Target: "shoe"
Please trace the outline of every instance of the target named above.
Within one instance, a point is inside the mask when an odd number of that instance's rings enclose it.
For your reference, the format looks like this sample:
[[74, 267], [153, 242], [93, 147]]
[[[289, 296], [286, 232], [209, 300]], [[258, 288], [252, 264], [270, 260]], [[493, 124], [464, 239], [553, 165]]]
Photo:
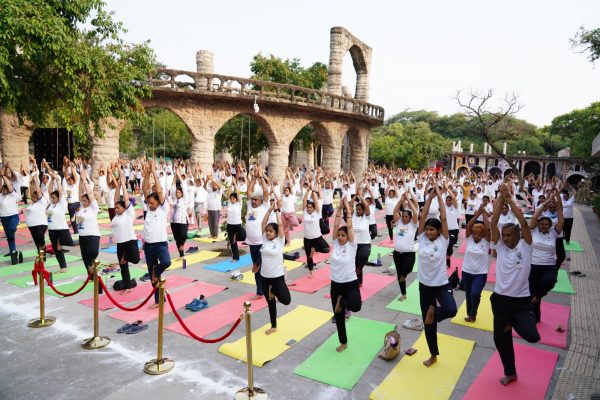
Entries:
[[196, 307], [201, 303], [203, 302], [206, 303], [205, 296], [201, 294], [198, 298], [194, 298], [191, 302], [185, 305], [185, 308], [189, 310], [192, 310], [192, 308]]
[[422, 331], [423, 329], [423, 324], [421, 320], [422, 319], [409, 319], [411, 320], [406, 320], [401, 324], [404, 328], [413, 330]]
[[18, 263], [23, 263], [23, 254], [20, 250], [18, 253]]
[[193, 312], [197, 312], [202, 310], [208, 308], [208, 304], [206, 300], [204, 299], [200, 300], [198, 300], [198, 302], [194, 305], [189, 308], [188, 309]]
[[148, 273], [145, 273], [140, 279], [141, 281], [146, 282], [150, 280], [150, 277]]
[[16, 265], [18, 262], [18, 255], [16, 251], [14, 251], [10, 253], [11, 261], [11, 265]]

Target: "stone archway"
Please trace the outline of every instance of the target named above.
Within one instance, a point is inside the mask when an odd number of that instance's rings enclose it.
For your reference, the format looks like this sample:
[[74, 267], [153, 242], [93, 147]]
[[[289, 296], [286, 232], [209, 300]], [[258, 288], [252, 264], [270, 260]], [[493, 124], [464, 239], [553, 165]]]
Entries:
[[506, 168], [508, 169], [504, 170], [503, 176], [506, 177], [508, 177], [512, 172], [513, 174], [513, 169], [511, 168]]
[[465, 173], [468, 175], [470, 174], [470, 170], [468, 166], [464, 165], [460, 165], [456, 170], [457, 177], [458, 176], [459, 176], [464, 173]]
[[553, 162], [552, 162], [546, 165], [546, 178], [548, 179], [553, 177], [556, 176], [556, 164]]
[[488, 173], [493, 177], [498, 176], [502, 176], [502, 170], [498, 167], [496, 166], [489, 168]]
[[540, 175], [542, 169], [541, 164], [537, 161], [531, 160], [526, 162], [525, 162], [523, 166], [523, 176], [525, 177], [529, 175], [531, 173], [533, 173], [536, 177]]
[[477, 176], [479, 174], [484, 172], [483, 168], [479, 166], [473, 166], [471, 169], [472, 172]]

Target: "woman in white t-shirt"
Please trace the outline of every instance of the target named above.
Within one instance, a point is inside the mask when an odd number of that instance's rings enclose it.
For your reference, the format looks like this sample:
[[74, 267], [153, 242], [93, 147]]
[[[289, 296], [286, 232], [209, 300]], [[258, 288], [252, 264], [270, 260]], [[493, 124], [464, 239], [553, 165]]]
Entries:
[[[557, 280], [558, 269], [556, 265], [557, 263], [557, 239], [560, 235], [563, 229], [564, 221], [562, 210], [562, 203], [559, 199], [555, 199], [549, 195], [550, 199], [537, 208], [529, 223], [529, 227], [532, 232], [532, 245], [531, 268], [529, 276], [529, 287], [533, 309], [536, 318], [536, 322], [540, 322], [541, 318], [541, 300], [554, 286]], [[550, 203], [561, 204], [556, 208], [557, 222], [553, 225], [552, 219], [546, 216], [539, 216], [548, 209]]]
[[564, 240], [568, 246], [570, 243], [571, 233], [573, 225], [574, 217], [574, 213], [573, 209], [575, 200], [576, 193], [576, 189], [569, 185], [572, 191], [571, 195], [566, 187], [562, 192], [561, 201], [562, 202], [564, 223], [563, 232], [564, 230]]
[[458, 242], [459, 230], [459, 222], [458, 222], [460, 213], [459, 208], [459, 204], [453, 192], [446, 185], [445, 188], [447, 195], [445, 199], [446, 213], [449, 236], [449, 241], [446, 254], [446, 267], [451, 268], [451, 256], [453, 255], [454, 245]]
[[[320, 226], [321, 212], [317, 193], [318, 189], [314, 191], [311, 184], [305, 194], [303, 200], [303, 208], [304, 212], [303, 216], [304, 236], [304, 249], [306, 253], [307, 265], [309, 272], [309, 278], [312, 278], [312, 272], [314, 268], [313, 256], [315, 252], [324, 253], [330, 253], [330, 246], [323, 237]], [[312, 201], [308, 200], [310, 194]]]
[[[462, 267], [462, 281], [464, 285], [467, 311], [467, 316], [463, 319], [467, 322], [475, 322], [482, 292], [487, 280], [489, 268], [489, 252], [491, 236], [489, 225], [489, 215], [482, 204], [466, 227], [466, 246], [465, 255]], [[483, 215], [483, 223], [479, 222], [477, 217]]]
[[[175, 177], [172, 183], [170, 194], [167, 198], [172, 209], [170, 223], [171, 229], [180, 257], [184, 257], [184, 246], [187, 239], [187, 235], [188, 231], [190, 214], [189, 211], [187, 195], [187, 185], [181, 175], [179, 168], [175, 169]], [[177, 184], [179, 181], [179, 187]]]
[[385, 209], [386, 213], [385, 217], [389, 238], [391, 242], [394, 238], [394, 231], [393, 233], [394, 225], [394, 216], [395, 210], [400, 198], [394, 186], [387, 186], [385, 194]]
[[[113, 240], [116, 244], [117, 248], [117, 255], [124, 289], [121, 294], [128, 293], [136, 282], [131, 280], [129, 268], [129, 263], [138, 264], [140, 260], [138, 241], [133, 227], [133, 223], [135, 218], [135, 211], [130, 202], [124, 178], [123, 176], [120, 181], [119, 188], [115, 191], [115, 195], [113, 200], [115, 205], [115, 215], [111, 222], [113, 234]], [[123, 201], [120, 197], [123, 192]]]
[[[445, 262], [449, 236], [445, 205], [440, 193], [438, 182], [433, 180], [427, 185], [432, 187], [422, 211], [417, 232], [419, 245], [418, 254], [418, 274], [420, 298], [420, 304], [424, 326], [425, 334], [431, 357], [422, 363], [427, 367], [435, 363], [439, 354], [437, 339], [437, 323], [455, 316], [457, 312], [456, 302], [453, 297], [452, 288], [448, 281]], [[433, 218], [427, 218], [430, 207], [435, 196], [439, 207], [440, 220]]]
[[469, 194], [469, 198], [466, 200], [465, 211], [465, 220], [468, 225], [469, 222], [475, 213], [479, 208], [481, 202], [479, 200], [476, 194], [472, 189]]
[[45, 249], [45, 234], [48, 227], [48, 223], [46, 215], [46, 209], [49, 203], [49, 199], [47, 195], [44, 194], [40, 187], [38, 174], [34, 174], [32, 179], [30, 192], [32, 201], [25, 210], [25, 221], [38, 251]]
[[[279, 302], [284, 305], [289, 305], [291, 302], [291, 296], [285, 280], [283, 252], [284, 244], [284, 235], [280, 208], [274, 208], [277, 206], [271, 206], [265, 214], [262, 221], [263, 243], [260, 251], [262, 262], [260, 273], [262, 281], [262, 287], [265, 293], [268, 306], [271, 328], [265, 331], [265, 334], [269, 335], [277, 331], [277, 314], [276, 303]], [[277, 223], [268, 223], [271, 212], [276, 212]]]
[[291, 187], [287, 186], [284, 188], [283, 195], [281, 201], [282, 220], [284, 231], [286, 244], [289, 244], [290, 240], [289, 234], [291, 229], [297, 227], [300, 223], [296, 215], [296, 207], [295, 209], [296, 198]]
[[363, 267], [367, 264], [371, 251], [371, 238], [369, 228], [369, 216], [371, 212], [370, 209], [369, 204], [366, 199], [357, 194], [355, 198], [358, 203], [356, 204], [354, 213], [351, 215], [353, 228], [355, 233], [357, 245], [357, 249], [355, 261], [355, 265], [359, 286], [362, 286], [363, 280]]
[[194, 212], [198, 229], [198, 235], [200, 235], [200, 232], [202, 220], [206, 218], [206, 203], [208, 194], [204, 186], [204, 182], [199, 172], [197, 172], [195, 180], [194, 189]]
[[19, 195], [12, 184], [11, 177], [13, 174], [9, 167], [4, 167], [2, 175], [3, 182], [0, 195], [0, 218], [9, 247], [9, 250], [11, 258], [11, 264], [14, 265], [18, 263], [19, 255], [16, 248], [16, 232], [19, 221], [18, 205]]
[[[500, 378], [500, 383], [505, 386], [517, 380], [512, 332], [513, 328], [523, 339], [533, 344], [541, 339], [535, 323], [535, 319], [531, 311], [532, 307], [530, 295], [528, 279], [531, 267], [532, 241], [531, 232], [520, 209], [515, 203], [506, 185], [501, 185], [499, 189], [499, 195], [495, 202], [492, 220], [490, 224], [492, 242], [497, 252], [496, 269], [496, 283], [490, 299], [494, 318], [493, 324], [495, 345], [499, 354], [504, 370], [504, 377]], [[520, 228], [514, 224], [507, 224], [502, 227], [502, 233], [499, 229], [498, 222], [501, 208], [504, 203], [508, 203], [515, 214], [522, 228], [522, 240]]]
[[50, 203], [45, 211], [48, 218], [48, 231], [54, 254], [59, 264], [60, 269], [57, 273], [67, 272], [67, 266], [63, 251], [63, 246], [72, 246], [74, 245], [66, 220], [65, 214], [68, 213], [68, 206], [66, 198], [62, 195], [62, 187], [58, 173], [54, 172], [52, 178], [49, 182], [49, 187], [53, 187], [54, 182], [58, 183], [57, 187], [58, 189], [50, 194]]
[[[394, 219], [394, 224], [396, 227], [396, 234], [394, 237], [394, 247], [393, 258], [397, 273], [397, 278], [399, 283], [401, 295], [397, 298], [400, 302], [406, 299], [406, 278], [413, 270], [416, 257], [414, 239], [417, 231], [418, 213], [418, 204], [417, 200], [410, 191], [406, 191], [396, 205], [393, 213]], [[401, 207], [405, 208], [401, 211]]]
[[331, 280], [330, 293], [333, 311], [340, 344], [335, 350], [340, 353], [348, 347], [345, 320], [346, 313], [360, 311], [362, 305], [362, 301], [355, 266], [355, 260], [357, 249], [357, 242], [352, 227], [352, 218], [347, 218], [347, 226], [340, 226], [342, 217], [342, 211], [346, 209], [346, 215], [351, 215], [352, 211], [351, 207], [345, 198], [341, 200], [336, 212], [332, 236], [333, 236], [333, 248], [330, 259], [330, 276]]
[[[75, 222], [77, 226], [79, 234], [79, 243], [81, 252], [81, 256], [86, 270], [90, 270], [89, 269], [97, 258], [99, 253], [100, 231], [97, 219], [99, 208], [97, 201], [94, 196], [93, 190], [88, 183], [87, 169], [82, 169], [81, 173], [79, 198], [81, 202], [81, 206], [77, 211], [75, 215]], [[99, 287], [99, 292], [102, 292], [101, 287]]]
[[509, 205], [505, 203], [504, 203], [501, 209], [501, 212], [499, 218], [498, 224], [499, 228], [501, 228], [506, 224], [514, 224], [517, 222], [514, 214], [510, 209]]
[[244, 241], [246, 238], [246, 232], [242, 225], [242, 219], [241, 215], [242, 211], [242, 203], [240, 200], [240, 196], [235, 183], [233, 187], [234, 191], [230, 195], [227, 210], [227, 225], [226, 229], [229, 243], [232, 253], [233, 262], [237, 262], [239, 259], [239, 251], [237, 243], [239, 241]]

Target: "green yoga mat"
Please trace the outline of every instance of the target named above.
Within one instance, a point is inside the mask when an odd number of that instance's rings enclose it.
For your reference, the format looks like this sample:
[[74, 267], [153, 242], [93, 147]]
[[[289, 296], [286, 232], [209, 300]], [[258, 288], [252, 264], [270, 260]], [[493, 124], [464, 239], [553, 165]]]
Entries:
[[371, 252], [369, 257], [369, 261], [375, 261], [377, 258], [378, 254], [380, 254], [382, 258], [383, 257], [393, 252], [393, 248], [379, 246], [373, 245], [371, 248]]
[[[413, 268], [411, 272], [417, 272], [418, 268], [418, 254], [415, 254], [415, 263], [413, 264]], [[396, 271], [396, 267], [394, 263], [392, 263], [388, 268], [388, 269]]]
[[557, 282], [552, 290], [552, 292], [571, 294], [575, 294], [576, 292], [573, 287], [570, 281], [568, 276], [567, 271], [561, 269], [558, 271]]
[[385, 307], [392, 310], [398, 311], [421, 316], [421, 312], [419, 296], [419, 282], [415, 279], [407, 288], [407, 297], [404, 301], [400, 301], [396, 298]]
[[579, 242], [572, 239], [568, 245], [565, 241], [564, 246], [565, 251], [581, 252], [585, 252], [585, 251]]
[[[56, 281], [63, 280], [85, 274], [85, 269], [82, 263], [79, 263], [69, 266], [67, 272], [58, 274], [53, 274], [53, 280]], [[24, 276], [8, 280], [7, 282], [20, 287], [29, 287], [33, 286], [33, 279], [30, 273]]]
[[336, 332], [332, 335], [312, 354], [294, 370], [295, 374], [317, 381], [351, 391], [382, 347], [384, 335], [395, 328], [393, 324], [370, 320], [352, 316], [346, 324], [348, 339], [348, 348], [340, 353], [335, 352], [340, 343]]
[[192, 231], [188, 231], [187, 235], [187, 239], [193, 239], [198, 232], [198, 230], [194, 230]]
[[[62, 292], [66, 293], [70, 293], [80, 288], [85, 280], [77, 281], [60, 285], [55, 285], [56, 288]], [[130, 268], [130, 274], [132, 279], [141, 277], [148, 271], [138, 268]], [[111, 290], [115, 279], [117, 280], [121, 279], [120, 272], [118, 272], [110, 275], [115, 275], [115, 278], [112, 278], [108, 284], [106, 283], [107, 279], [107, 275], [101, 275], [102, 278]], [[54, 297], [63, 298], [56, 293], [49, 287], [45, 287], [45, 293]], [[91, 282], [79, 293], [87, 293], [93, 291], [93, 282]]]
[[[18, 274], [26, 272], [30, 272], [33, 268], [34, 261], [30, 260], [23, 263], [12, 266], [0, 267], [0, 277], [9, 275]], [[52, 258], [48, 257], [45, 264], [45, 268], [53, 267], [58, 265], [58, 261], [53, 256]], [[69, 255], [65, 255], [65, 259], [67, 263], [67, 265], [76, 261], [80, 260], [80, 258], [75, 256]]]

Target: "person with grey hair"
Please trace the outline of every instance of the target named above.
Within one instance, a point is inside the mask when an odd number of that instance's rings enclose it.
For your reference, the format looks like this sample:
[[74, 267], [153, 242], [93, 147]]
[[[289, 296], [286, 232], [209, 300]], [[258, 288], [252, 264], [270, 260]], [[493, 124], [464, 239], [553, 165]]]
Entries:
[[[250, 193], [250, 203], [247, 208], [246, 221], [246, 242], [249, 246], [253, 266], [252, 271], [255, 275], [256, 289], [256, 295], [251, 299], [255, 300], [263, 297], [262, 279], [260, 273], [262, 263], [261, 250], [263, 243], [262, 221], [269, 208], [269, 190], [261, 168], [258, 167], [253, 170], [251, 181], [247, 191]], [[262, 189], [262, 193], [253, 190], [258, 180]]]

